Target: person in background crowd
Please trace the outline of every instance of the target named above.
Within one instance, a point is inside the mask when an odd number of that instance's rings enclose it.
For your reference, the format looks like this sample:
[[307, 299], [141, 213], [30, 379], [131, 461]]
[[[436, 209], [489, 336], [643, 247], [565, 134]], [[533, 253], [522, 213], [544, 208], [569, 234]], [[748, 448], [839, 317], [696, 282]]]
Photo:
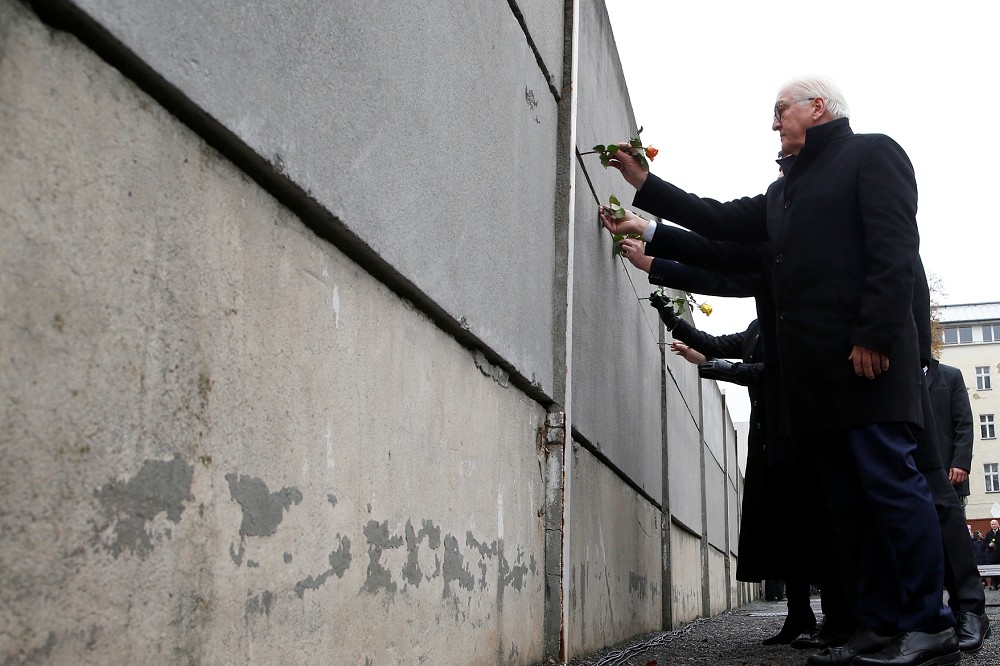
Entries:
[[[971, 525], [969, 527], [972, 546], [975, 559], [977, 565], [982, 565], [989, 564], [989, 558], [983, 534], [977, 530], [973, 532]], [[981, 577], [982, 586], [989, 587], [989, 577]]]
[[[983, 536], [989, 564], [1000, 564], [1000, 522], [994, 518], [990, 523], [991, 529]], [[992, 576], [990, 583], [990, 589], [995, 590], [1000, 589], [1000, 577]]]

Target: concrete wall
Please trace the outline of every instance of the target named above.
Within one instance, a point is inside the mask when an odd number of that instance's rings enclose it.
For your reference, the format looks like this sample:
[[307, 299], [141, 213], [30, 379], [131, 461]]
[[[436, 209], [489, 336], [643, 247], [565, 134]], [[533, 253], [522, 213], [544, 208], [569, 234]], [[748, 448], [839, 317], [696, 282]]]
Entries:
[[621, 178], [576, 152], [632, 133], [634, 122], [604, 3], [489, 2], [399, 7], [281, 2], [0, 1], [0, 287], [0, 410], [3, 488], [0, 660], [46, 663], [328, 663], [332, 653], [343, 663], [529, 664], [571, 657], [731, 606], [736, 486], [726, 452], [735, 435], [716, 385], [698, 380], [694, 366], [662, 352], [663, 330], [647, 304], [645, 279], [616, 260], [594, 212], [609, 194], [632, 198]]
[[659, 559], [660, 512], [637, 494], [621, 487], [621, 481], [585, 449], [575, 445], [574, 487], [587, 489], [577, 495], [572, 509], [573, 533], [580, 536], [572, 544], [570, 587], [570, 642], [585, 653], [622, 641], [639, 633], [654, 631], [660, 627], [660, 608], [662, 604], [662, 574]]
[[675, 525], [671, 532], [671, 564], [670, 576], [673, 617], [675, 626], [704, 615], [703, 581], [706, 576], [706, 567], [702, 562], [702, 552], [704, 541], [701, 537]]
[[[710, 585], [709, 602], [710, 614], [714, 616], [730, 608], [730, 591], [728, 585]], [[727, 580], [727, 562], [726, 554], [714, 548], [709, 548], [709, 578], [715, 580]]]

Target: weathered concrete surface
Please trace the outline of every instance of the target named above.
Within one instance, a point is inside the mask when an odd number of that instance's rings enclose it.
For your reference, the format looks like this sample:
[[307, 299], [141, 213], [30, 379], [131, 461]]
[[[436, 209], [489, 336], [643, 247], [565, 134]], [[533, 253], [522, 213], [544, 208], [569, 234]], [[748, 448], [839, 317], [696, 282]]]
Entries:
[[[669, 452], [669, 504], [673, 519], [697, 534], [701, 534], [704, 503], [702, 496], [701, 466], [702, 450], [697, 422], [689, 410], [689, 404], [668, 373], [666, 385], [666, 423]], [[682, 376], [690, 371], [697, 372], [696, 368], [682, 359], [668, 355], [668, 367], [672, 369], [671, 363], [676, 359], [683, 363]]]
[[[660, 352], [658, 346], [659, 320], [654, 310], [637, 297], [647, 297], [650, 291], [646, 275], [612, 255], [612, 240], [597, 218], [597, 207], [615, 193], [622, 202], [631, 202], [634, 191], [615, 170], [605, 171], [596, 155], [583, 155], [577, 177], [573, 343], [574, 383], [574, 427], [657, 502], [663, 502], [660, 458], [662, 423], [657, 407], [660, 399]], [[633, 116], [611, 28], [603, 2], [590, 0], [580, 4], [580, 48], [579, 115], [577, 126], [578, 152], [588, 152], [593, 145], [627, 139], [635, 130]]]
[[704, 412], [703, 425], [705, 468], [705, 484], [708, 543], [724, 554], [727, 548], [728, 527], [727, 522], [727, 494], [728, 488], [725, 456], [727, 435], [723, 397], [714, 381], [702, 380], [702, 408]]
[[[704, 434], [705, 443], [712, 457], [719, 462], [721, 468], [725, 459], [725, 440], [726, 436], [725, 409], [723, 403], [723, 397], [718, 387], [718, 383], [713, 380], [702, 380], [702, 407], [705, 421]], [[739, 386], [726, 384], [736, 390], [746, 390]]]
[[711, 615], [716, 615], [728, 609], [728, 599], [727, 594], [728, 582], [726, 576], [727, 572], [726, 565], [726, 557], [724, 553], [713, 547], [708, 548], [708, 556], [709, 575], [713, 581], [724, 581], [726, 584], [718, 584], [710, 586], [709, 604]]
[[574, 469], [570, 534], [574, 535], [570, 552], [570, 625], [567, 629], [574, 656], [591, 652], [602, 646], [618, 642], [625, 637], [660, 627], [660, 609], [663, 590], [660, 554], [660, 512], [645, 499], [628, 487], [585, 449], [574, 445]]
[[[552, 393], [553, 214], [555, 198], [557, 100], [514, 10], [508, 0], [466, 0], [460, 3], [302, 3], [295, 0], [220, 0], [192, 4], [154, 0], [71, 0], [173, 86], [327, 210], [348, 230], [544, 391]], [[551, 74], [561, 68], [562, 6], [531, 0], [521, 12]], [[468, 284], [490, 285], [488, 296]]]
[[561, 89], [563, 81], [562, 63], [564, 43], [564, 7], [561, 3], [544, 0], [514, 0], [511, 4], [515, 12], [522, 14], [531, 43], [536, 47], [542, 61], [542, 65], [548, 74], [553, 88], [557, 91]]
[[674, 525], [670, 532], [671, 538], [670, 592], [672, 596], [673, 621], [672, 628], [703, 615], [703, 597], [702, 588], [703, 574], [701, 554], [702, 540], [678, 525]]
[[[732, 555], [738, 555], [738, 540], [740, 520], [741, 499], [742, 495], [741, 486], [742, 477], [739, 469], [737, 445], [740, 438], [745, 436], [737, 430], [727, 410], [724, 415], [723, 423], [727, 433], [726, 444], [727, 465], [726, 469], [727, 499], [728, 505], [727, 518], [728, 522], [727, 527], [729, 534], [729, 548]], [[732, 574], [735, 576], [735, 567]]]
[[[535, 0], [396, 8], [251, 2], [154, 3], [147, 0], [33, 0], [34, 6], [78, 5], [138, 58], [101, 50], [227, 155], [223, 157], [71, 36], [45, 28], [15, 0], [0, 0], [0, 344], [5, 363], [0, 373], [0, 481], [9, 500], [0, 514], [0, 661], [70, 663], [276, 663], [284, 661], [366, 663], [535, 663], [560, 640], [559, 587], [565, 580], [585, 609], [567, 629], [571, 654], [658, 627], [667, 593], [679, 622], [698, 615], [727, 583], [714, 568], [706, 584], [704, 524], [715, 525], [703, 500], [700, 389], [695, 367], [668, 354], [665, 414], [661, 411], [659, 322], [645, 301], [646, 278], [616, 262], [593, 213], [609, 194], [632, 198], [619, 176], [585, 155], [578, 165], [573, 244], [560, 237], [555, 146], [564, 7]], [[635, 127], [602, 1], [581, 2], [578, 150], [629, 135]], [[578, 451], [569, 506], [562, 505], [561, 457], [539, 453], [539, 432], [555, 388], [572, 381], [574, 429], [600, 456]], [[571, 276], [575, 307], [570, 341], [558, 303]], [[563, 509], [571, 515], [569, 562], [560, 563]], [[574, 276], [565, 275], [558, 242], [574, 248]], [[261, 190], [248, 173], [302, 214], [306, 224]], [[86, 26], [79, 29], [98, 50], [110, 44]], [[572, 367], [560, 367], [565, 346], [572, 346]], [[657, 502], [673, 517], [666, 529]]]
[[706, 465], [704, 478], [706, 495], [707, 533], [708, 543], [724, 553], [726, 549], [727, 526], [726, 521], [726, 478], [719, 462], [715, 460], [710, 451], [706, 448], [704, 452], [706, 459]]
[[544, 494], [537, 440], [545, 410], [512, 388], [502, 386], [466, 349], [328, 244], [73, 38], [45, 28], [17, 2], [0, 0], [0, 261], [0, 396], [0, 481], [5, 497], [0, 519], [0, 662], [284, 664], [293, 653], [297, 663], [534, 663], [541, 659], [543, 594], [541, 509]]

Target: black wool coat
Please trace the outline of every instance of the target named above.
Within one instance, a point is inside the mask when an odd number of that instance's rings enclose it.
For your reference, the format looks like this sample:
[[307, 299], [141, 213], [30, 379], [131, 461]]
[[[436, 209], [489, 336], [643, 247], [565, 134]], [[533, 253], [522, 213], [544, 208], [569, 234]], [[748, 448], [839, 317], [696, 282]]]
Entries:
[[[746, 371], [742, 375], [745, 379], [751, 404], [747, 443], [747, 455], [738, 547], [736, 578], [741, 581], [758, 581], [768, 579], [785, 579], [797, 572], [813, 559], [799, 537], [788, 525], [801, 523], [804, 518], [795, 512], [802, 503], [789, 501], [791, 483], [783, 439], [768, 415], [776, 413], [777, 363], [766, 363], [763, 335], [758, 320], [753, 321], [744, 332], [714, 337], [681, 320], [672, 332], [672, 336], [711, 358], [742, 359]], [[757, 304], [767, 303], [767, 285], [761, 274], [724, 275], [663, 259], [654, 259], [649, 278], [651, 283], [691, 292], [720, 296], [757, 296]]]
[[[854, 134], [846, 118], [809, 128], [804, 146], [795, 159], [781, 162], [785, 176], [773, 182], [765, 194], [724, 203], [692, 195], [650, 174], [634, 200], [634, 205], [710, 238], [760, 244], [766, 254], [764, 268], [770, 283], [786, 413], [795, 432], [804, 433], [888, 422], [905, 422], [922, 426], [920, 353], [911, 306], [919, 239], [916, 223], [917, 189], [912, 166], [904, 151], [886, 135]], [[890, 370], [871, 380], [857, 377], [848, 358], [854, 344], [888, 355]]]
[[752, 406], [750, 416], [744, 490], [738, 544], [736, 580], [751, 582], [787, 578], [798, 550], [791, 541], [796, 535], [787, 526], [795, 523], [788, 501], [788, 485], [782, 463], [770, 465], [768, 461], [768, 439], [766, 407], [764, 397], [764, 368], [760, 330], [755, 319], [743, 333], [714, 336], [699, 330], [682, 320], [672, 332], [673, 337], [711, 358], [740, 358], [752, 371], [753, 379], [747, 384]]

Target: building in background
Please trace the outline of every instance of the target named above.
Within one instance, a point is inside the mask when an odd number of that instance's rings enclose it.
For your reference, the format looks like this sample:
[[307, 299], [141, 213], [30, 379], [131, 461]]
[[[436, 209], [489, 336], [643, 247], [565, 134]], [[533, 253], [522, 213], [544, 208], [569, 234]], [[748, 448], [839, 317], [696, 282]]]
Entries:
[[1000, 517], [1000, 442], [997, 438], [997, 429], [1000, 418], [1000, 302], [937, 306], [936, 313], [943, 342], [940, 358], [942, 363], [959, 368], [963, 373], [969, 392], [973, 415], [974, 437], [972, 467], [970, 471], [970, 494], [966, 512], [970, 523], [984, 531], [988, 529], [990, 517]]

